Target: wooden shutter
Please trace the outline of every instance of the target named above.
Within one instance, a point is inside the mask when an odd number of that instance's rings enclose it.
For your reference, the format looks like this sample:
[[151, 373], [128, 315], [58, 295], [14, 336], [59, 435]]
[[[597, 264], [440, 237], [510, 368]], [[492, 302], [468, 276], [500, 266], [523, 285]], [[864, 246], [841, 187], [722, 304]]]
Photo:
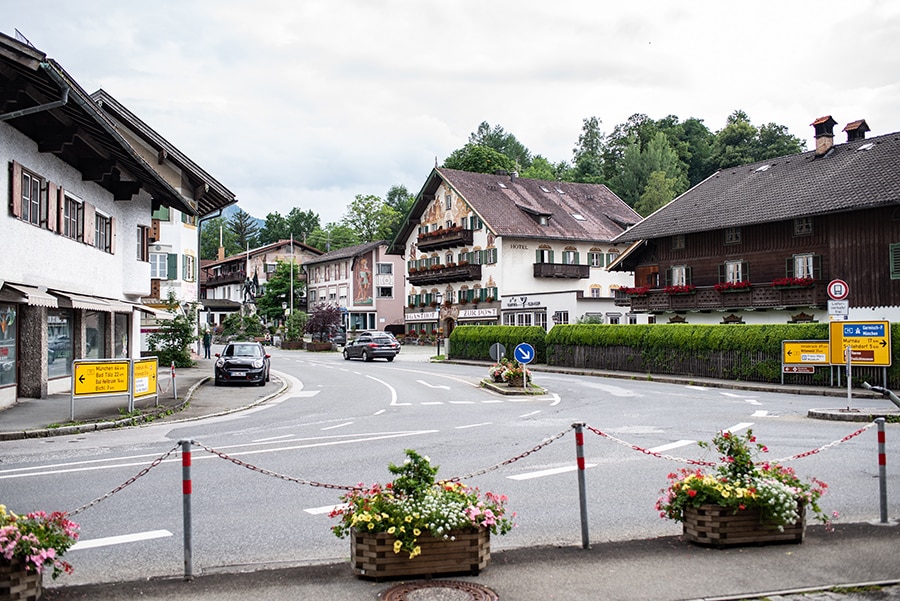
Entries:
[[53, 232], [58, 231], [59, 207], [59, 198], [58, 193], [59, 191], [57, 185], [51, 182], [48, 182], [47, 187], [48, 191], [47, 200], [47, 229]]
[[718, 265], [718, 280], [720, 284], [726, 282], [727, 274], [727, 265], [724, 263]]
[[109, 217], [109, 235], [108, 246], [110, 254], [115, 254], [116, 228], [116, 219], [113, 217]]
[[794, 266], [795, 262], [794, 257], [788, 257], [786, 260], [785, 273], [787, 278], [793, 277], [794, 273]]
[[11, 202], [10, 209], [13, 216], [20, 219], [22, 215], [22, 208], [21, 204], [22, 198], [22, 170], [21, 165], [14, 161], [10, 162], [11, 184]]
[[83, 204], [83, 243], [93, 246], [95, 242], [96, 224], [96, 208], [89, 203], [85, 202]]
[[177, 279], [177, 263], [178, 255], [170, 252], [167, 256], [167, 280], [173, 280]]
[[749, 262], [745, 261], [741, 263], [741, 281], [748, 282], [750, 281], [749, 268]]

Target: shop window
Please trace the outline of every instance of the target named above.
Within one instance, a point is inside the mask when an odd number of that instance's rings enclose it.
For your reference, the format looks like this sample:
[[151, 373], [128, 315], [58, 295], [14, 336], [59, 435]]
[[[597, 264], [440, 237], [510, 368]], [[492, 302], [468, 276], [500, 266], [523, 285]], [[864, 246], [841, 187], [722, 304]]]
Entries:
[[0, 303], [0, 387], [16, 385], [16, 367], [17, 348], [16, 344], [17, 318], [17, 310], [16, 305]]
[[71, 309], [50, 309], [48, 313], [47, 329], [48, 333], [48, 378], [54, 378], [72, 376], [72, 365], [74, 345], [74, 315]]

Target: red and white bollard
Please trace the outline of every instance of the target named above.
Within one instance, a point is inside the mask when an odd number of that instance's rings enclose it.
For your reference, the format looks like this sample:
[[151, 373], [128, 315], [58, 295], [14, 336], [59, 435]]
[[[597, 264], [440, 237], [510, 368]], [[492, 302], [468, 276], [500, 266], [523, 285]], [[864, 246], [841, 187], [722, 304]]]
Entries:
[[575, 432], [577, 466], [579, 493], [582, 541], [582, 546], [585, 550], [590, 548], [586, 491], [585, 466], [584, 451], [584, 436], [583, 431], [584, 423], [574, 423]]
[[192, 491], [191, 468], [191, 440], [182, 440], [180, 442], [182, 449], [182, 471], [183, 479], [182, 483], [183, 503], [183, 526], [184, 536], [183, 540], [184, 550], [184, 580], [192, 580], [192, 539], [191, 516], [191, 497]]

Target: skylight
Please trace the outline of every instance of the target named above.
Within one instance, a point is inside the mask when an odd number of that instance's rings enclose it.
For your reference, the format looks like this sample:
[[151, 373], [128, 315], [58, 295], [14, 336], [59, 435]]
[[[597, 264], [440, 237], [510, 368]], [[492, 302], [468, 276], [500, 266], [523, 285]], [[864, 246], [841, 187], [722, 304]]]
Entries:
[[507, 187], [504, 183], [500, 182], [497, 182], [498, 186], [501, 188], [506, 189]]
[[860, 146], [857, 150], [858, 151], [867, 151], [873, 148], [875, 144], [871, 142], [869, 142]]
[[540, 186], [540, 188], [543, 192], [548, 193], [551, 191], [543, 186]]
[[576, 213], [572, 213], [572, 217], [577, 220], [580, 221], [586, 221], [586, 218], [580, 214]]
[[771, 164], [767, 164], [759, 167], [754, 171], [759, 172], [764, 172], [770, 169], [772, 166]]
[[560, 194], [565, 194], [565, 192], [561, 189], [558, 186], [555, 191]]

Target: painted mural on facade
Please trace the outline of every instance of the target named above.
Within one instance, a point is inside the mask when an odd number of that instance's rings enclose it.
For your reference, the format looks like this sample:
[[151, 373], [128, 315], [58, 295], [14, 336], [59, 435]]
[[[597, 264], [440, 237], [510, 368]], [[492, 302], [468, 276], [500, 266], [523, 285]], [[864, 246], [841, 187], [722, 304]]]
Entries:
[[373, 271], [372, 273], [373, 259], [370, 253], [361, 257], [356, 261], [353, 268], [354, 286], [353, 299], [354, 305], [373, 305]]

